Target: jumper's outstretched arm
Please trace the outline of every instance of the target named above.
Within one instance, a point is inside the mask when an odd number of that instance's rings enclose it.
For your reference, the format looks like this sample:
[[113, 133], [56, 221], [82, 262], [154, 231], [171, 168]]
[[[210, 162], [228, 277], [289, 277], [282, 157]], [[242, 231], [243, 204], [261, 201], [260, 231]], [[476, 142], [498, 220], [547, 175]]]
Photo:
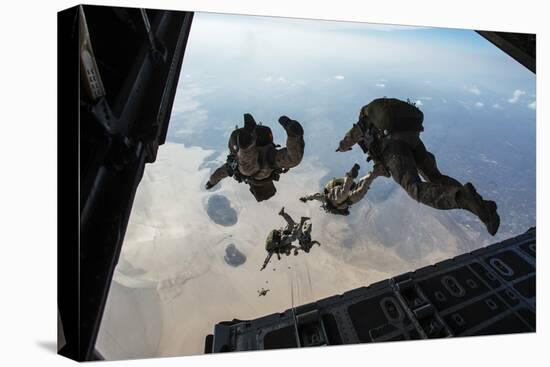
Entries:
[[210, 189], [216, 185], [222, 180], [227, 177], [229, 177], [229, 172], [230, 168], [227, 163], [224, 163], [223, 165], [216, 169], [210, 177], [206, 185], [206, 189]]
[[304, 196], [299, 199], [300, 200], [303, 202], [311, 201], [316, 200], [321, 202], [324, 203], [326, 199], [324, 194], [322, 193], [316, 192], [318, 193], [312, 193]]

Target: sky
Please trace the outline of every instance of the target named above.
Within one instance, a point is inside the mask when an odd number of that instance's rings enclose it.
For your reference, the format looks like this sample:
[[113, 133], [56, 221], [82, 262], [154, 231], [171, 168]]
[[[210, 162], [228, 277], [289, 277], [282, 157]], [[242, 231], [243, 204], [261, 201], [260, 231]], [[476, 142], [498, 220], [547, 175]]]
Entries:
[[[311, 302], [464, 253], [520, 233], [535, 225], [535, 133], [536, 87], [534, 75], [473, 31], [216, 14], [196, 13], [191, 29], [165, 146], [160, 146], [157, 161], [148, 165], [137, 192], [120, 259], [112, 285], [97, 346], [107, 359], [184, 355], [202, 353], [204, 339], [218, 321], [237, 319], [250, 319], [289, 308], [291, 298], [298, 304]], [[373, 184], [365, 200], [355, 206], [349, 218], [326, 215], [315, 203], [304, 204], [296, 200], [305, 193], [319, 190], [329, 178], [342, 175], [357, 161], [364, 175], [371, 167], [359, 149], [343, 154], [334, 152], [340, 139], [356, 120], [362, 105], [382, 96], [413, 100], [425, 113], [423, 140], [428, 150], [435, 154], [440, 170], [464, 183], [471, 181], [485, 198], [497, 201], [502, 225], [496, 236], [491, 238], [476, 218], [462, 211], [438, 211], [414, 202], [391, 179], [379, 178]], [[246, 187], [228, 178], [210, 192], [202, 188], [213, 169], [225, 161], [228, 136], [246, 112], [272, 128], [276, 142], [285, 145], [285, 132], [276, 122], [280, 115], [288, 115], [304, 124], [306, 146], [303, 162], [276, 182], [277, 194], [266, 202], [256, 203]], [[284, 224], [277, 214], [282, 205], [295, 219], [304, 214], [312, 218], [314, 238], [323, 244], [308, 254], [281, 260], [259, 274], [265, 253], [263, 244], [268, 231]], [[223, 226], [212, 220], [207, 211], [212, 195], [225, 195], [238, 218], [235, 224]], [[224, 262], [225, 249], [232, 243], [246, 258], [245, 264], [235, 267]], [[260, 287], [270, 287], [270, 297], [256, 297]]]

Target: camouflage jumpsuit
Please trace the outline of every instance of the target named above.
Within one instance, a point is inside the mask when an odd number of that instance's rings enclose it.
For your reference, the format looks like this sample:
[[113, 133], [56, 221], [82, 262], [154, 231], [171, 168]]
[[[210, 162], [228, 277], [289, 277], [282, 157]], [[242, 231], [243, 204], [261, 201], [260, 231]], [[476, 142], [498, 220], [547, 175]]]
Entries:
[[[446, 209], [461, 208], [456, 199], [457, 191], [462, 187], [461, 183], [454, 179], [441, 173], [438, 169], [434, 155], [427, 151], [423, 143], [420, 139], [420, 132], [405, 131], [389, 134], [382, 142], [381, 162], [389, 171], [393, 179], [414, 199], [426, 205], [439, 209]], [[340, 143], [340, 149], [346, 151], [363, 138], [359, 126], [354, 125]]]
[[[368, 144], [374, 143], [378, 150], [377, 154], [381, 164], [388, 170], [392, 177], [412, 198], [421, 203], [437, 209], [465, 209], [479, 217], [485, 224], [489, 232], [494, 235], [498, 229], [501, 218], [497, 215], [495, 202], [483, 200], [471, 183], [463, 185], [453, 178], [442, 174], [438, 169], [434, 155], [428, 151], [421, 140], [419, 131], [404, 131], [390, 132], [382, 138], [374, 139], [370, 136], [364, 137], [361, 127], [355, 123], [340, 142], [338, 151], [346, 151], [351, 149], [353, 145], [367, 137]], [[366, 118], [373, 103], [362, 107], [359, 119]]]
[[358, 202], [365, 196], [372, 182], [376, 176], [372, 173], [369, 173], [361, 178], [353, 188], [354, 179], [349, 175], [345, 176], [343, 184], [334, 187], [327, 193], [322, 192], [309, 194], [304, 197], [305, 201], [317, 200], [325, 204], [328, 200], [337, 209], [347, 209], [349, 206]]
[[[285, 169], [296, 167], [301, 161], [303, 157], [305, 143], [302, 135], [287, 134], [286, 148], [277, 149], [270, 146], [266, 147], [257, 147], [254, 143], [249, 147], [243, 149], [239, 149], [237, 153], [238, 168], [240, 173], [245, 176], [260, 180], [266, 179], [272, 174], [273, 170], [278, 168]], [[228, 164], [226, 163], [214, 171], [209, 180], [210, 184], [214, 186], [223, 179], [229, 176]]]
[[[314, 244], [321, 246], [319, 242], [311, 239], [312, 226], [309, 217], [301, 217], [300, 223], [295, 222], [291, 216], [285, 212], [283, 207], [279, 213], [284, 218], [287, 223], [285, 227], [280, 229], [271, 231], [267, 238], [265, 247], [268, 254], [260, 270], [263, 270], [269, 262], [273, 254], [276, 254], [280, 260], [280, 255], [290, 255], [292, 251], [293, 255], [298, 255], [299, 249], [307, 253], [308, 253]], [[299, 247], [291, 244], [298, 239]], [[277, 236], [278, 240], [274, 240]]]

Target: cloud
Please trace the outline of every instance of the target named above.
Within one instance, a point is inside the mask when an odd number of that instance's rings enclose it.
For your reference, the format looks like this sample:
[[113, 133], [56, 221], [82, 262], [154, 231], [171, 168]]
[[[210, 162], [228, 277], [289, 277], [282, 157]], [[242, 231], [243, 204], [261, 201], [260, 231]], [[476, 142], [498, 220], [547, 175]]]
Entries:
[[491, 164], [496, 165], [498, 165], [498, 163], [497, 161], [493, 159], [489, 159], [485, 154], [480, 154], [480, 158], [482, 162]]
[[377, 87], [384, 88], [386, 86], [385, 83], [376, 83], [375, 86]]
[[502, 109], [502, 106], [500, 104], [496, 103], [492, 105], [492, 108], [500, 110]]
[[476, 107], [480, 108], [484, 107], [484, 103], [482, 102], [476, 102], [475, 105]]
[[528, 103], [528, 108], [535, 110], [536, 108], [536, 100], [534, 100], [534, 101], [529, 104]]
[[522, 96], [526, 94], [526, 92], [522, 90], [516, 89], [513, 93], [511, 98], [508, 99], [508, 102], [511, 103], [516, 103], [520, 98]]
[[262, 80], [262, 81], [267, 83], [271, 83], [288, 84], [292, 87], [298, 86], [302, 86], [307, 84], [308, 83], [304, 80], [299, 79], [297, 80], [288, 79], [282, 76], [276, 77], [274, 77], [270, 75], [267, 76], [260, 79]]
[[467, 90], [476, 95], [480, 95], [481, 94], [481, 90], [475, 85], [470, 88]]
[[471, 110], [471, 108], [468, 104], [467, 102], [461, 100], [457, 100], [457, 102], [463, 106], [466, 110]]
[[333, 77], [338, 80], [343, 80], [345, 77], [342, 75], [337, 75]]
[[290, 85], [291, 87], [298, 86], [303, 86], [307, 84], [307, 82], [303, 80], [294, 80], [296, 81], [292, 81]]
[[428, 97], [430, 96], [426, 97], [419, 97], [420, 100], [424, 100], [428, 101], [432, 100], [432, 97]]
[[178, 139], [191, 134], [200, 130], [204, 124], [208, 121], [208, 111], [199, 101], [202, 96], [211, 93], [215, 88], [205, 88], [196, 83], [187, 83], [178, 88], [178, 103], [173, 106], [170, 122], [171, 128], [168, 133], [168, 140]]
[[172, 114], [186, 113], [194, 111], [202, 104], [198, 101], [199, 97], [200, 97], [210, 92], [210, 90], [197, 83], [180, 83], [177, 89], [178, 103], [173, 106], [172, 110]]
[[416, 106], [422, 106], [423, 104], [421, 100], [417, 100], [415, 103]]

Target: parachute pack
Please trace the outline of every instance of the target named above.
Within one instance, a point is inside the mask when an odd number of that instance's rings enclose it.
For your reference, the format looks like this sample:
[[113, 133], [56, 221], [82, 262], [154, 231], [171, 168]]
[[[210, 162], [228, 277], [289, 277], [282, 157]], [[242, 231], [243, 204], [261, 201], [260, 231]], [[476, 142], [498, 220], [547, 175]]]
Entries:
[[337, 208], [330, 203], [328, 200], [323, 203], [322, 207], [325, 211], [326, 212], [331, 214], [342, 215], [346, 216], [350, 214], [349, 209], [347, 206], [345, 209], [341, 209]]
[[[229, 140], [228, 145], [230, 152], [227, 158], [227, 162], [230, 167], [229, 175], [235, 178], [239, 182], [252, 182], [260, 186], [263, 182], [276, 181], [280, 178], [280, 174], [284, 173], [288, 170], [282, 169], [274, 169], [270, 177], [262, 180], [257, 180], [251, 177], [241, 175], [238, 169], [238, 163], [237, 158], [238, 148], [237, 137], [245, 128], [236, 128], [232, 133]], [[270, 128], [262, 125], [255, 125], [254, 132], [256, 136], [256, 140], [255, 144], [258, 150], [260, 163], [261, 167], [270, 165], [269, 158], [274, 150], [279, 145], [275, 145], [273, 141], [273, 136]]]
[[268, 251], [274, 250], [278, 245], [280, 243], [281, 239], [280, 231], [278, 230], [271, 230], [266, 239], [265, 248]]
[[[256, 136], [256, 147], [268, 147], [272, 146], [274, 149], [276, 146], [273, 141], [273, 135], [271, 130], [268, 126], [260, 125], [256, 125], [254, 132]], [[237, 136], [247, 128], [236, 128], [231, 135], [228, 143], [228, 147], [230, 151], [233, 155], [236, 155], [238, 151]]]
[[388, 133], [404, 131], [423, 131], [423, 113], [414, 103], [402, 101], [394, 98], [380, 98], [374, 100], [362, 108], [360, 112], [359, 120], [365, 129], [372, 126], [383, 132], [388, 132]]
[[[228, 145], [230, 153], [227, 157], [227, 164], [229, 168], [228, 174], [238, 182], [244, 182], [248, 184], [250, 191], [258, 201], [266, 200], [275, 195], [276, 191], [273, 181], [278, 181], [281, 174], [286, 173], [289, 169], [274, 168], [269, 177], [259, 180], [252, 177], [245, 176], [241, 174], [238, 168], [238, 162], [237, 157], [238, 149], [237, 136], [244, 130], [251, 131], [245, 127], [243, 128], [236, 128], [232, 133], [229, 140]], [[271, 166], [269, 160], [278, 145], [274, 144], [271, 129], [267, 126], [254, 124], [254, 133], [256, 136], [256, 146], [258, 150], [259, 158], [261, 166]]]

